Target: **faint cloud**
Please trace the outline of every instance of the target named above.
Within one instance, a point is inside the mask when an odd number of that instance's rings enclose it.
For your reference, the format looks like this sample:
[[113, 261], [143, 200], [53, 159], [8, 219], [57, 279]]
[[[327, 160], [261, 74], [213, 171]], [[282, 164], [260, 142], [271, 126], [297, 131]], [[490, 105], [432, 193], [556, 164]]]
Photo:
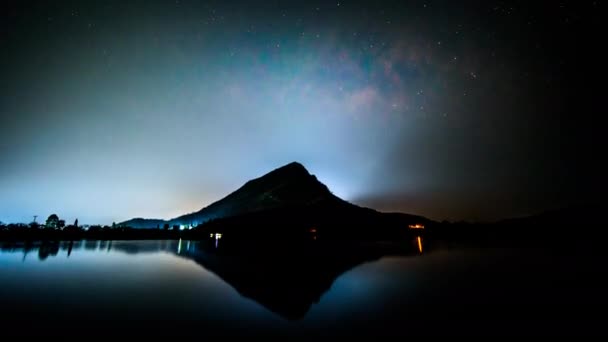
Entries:
[[348, 110], [352, 112], [365, 111], [373, 109], [378, 104], [382, 103], [381, 97], [377, 89], [371, 86], [368, 86], [361, 89], [355, 91], [349, 95], [346, 99], [346, 106]]

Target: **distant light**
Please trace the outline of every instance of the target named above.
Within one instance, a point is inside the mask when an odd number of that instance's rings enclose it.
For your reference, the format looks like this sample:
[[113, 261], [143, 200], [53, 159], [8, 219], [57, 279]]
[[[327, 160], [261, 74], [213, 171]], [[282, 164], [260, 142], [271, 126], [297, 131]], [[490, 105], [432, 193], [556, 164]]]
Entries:
[[214, 234], [212, 233], [211, 232], [210, 237], [213, 238]]
[[221, 233], [215, 233], [215, 248], [217, 248], [218, 247], [219, 239], [221, 239], [222, 235]]
[[310, 231], [312, 233], [316, 233], [317, 232], [316, 228], [311, 228]]
[[180, 225], [180, 230], [184, 230], [186, 227], [186, 225]]
[[423, 229], [425, 228], [424, 225], [420, 224], [417, 224], [413, 225], [409, 225], [409, 228], [412, 229]]

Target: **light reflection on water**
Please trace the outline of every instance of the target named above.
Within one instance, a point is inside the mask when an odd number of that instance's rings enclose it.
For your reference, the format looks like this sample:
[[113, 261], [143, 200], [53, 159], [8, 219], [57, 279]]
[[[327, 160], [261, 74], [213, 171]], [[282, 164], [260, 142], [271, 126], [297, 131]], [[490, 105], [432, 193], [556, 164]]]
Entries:
[[539, 314], [547, 318], [545, 323], [555, 325], [554, 319], [573, 321], [585, 316], [571, 314], [590, 302], [605, 303], [606, 296], [587, 289], [588, 283], [602, 284], [594, 260], [584, 260], [585, 272], [566, 273], [562, 266], [575, 262], [572, 257], [533, 249], [429, 249], [423, 236], [416, 236], [411, 244], [413, 252], [404, 254], [350, 251], [342, 246], [338, 255], [303, 255], [299, 251], [289, 255], [222, 254], [213, 241], [209, 247], [199, 241], [82, 241], [50, 243], [4, 243], [0, 252], [0, 301], [5, 312], [12, 312], [9, 320], [25, 315], [34, 324], [62, 320], [94, 322], [100, 319], [122, 322], [162, 320], [168, 328], [174, 322], [192, 321], [223, 333], [239, 331], [269, 331], [290, 334], [313, 333], [375, 333], [380, 332], [405, 334], [407, 326], [421, 328], [438, 322], [457, 330], [471, 329], [474, 320], [495, 318], [486, 327], [497, 328], [515, 318], [533, 321]]

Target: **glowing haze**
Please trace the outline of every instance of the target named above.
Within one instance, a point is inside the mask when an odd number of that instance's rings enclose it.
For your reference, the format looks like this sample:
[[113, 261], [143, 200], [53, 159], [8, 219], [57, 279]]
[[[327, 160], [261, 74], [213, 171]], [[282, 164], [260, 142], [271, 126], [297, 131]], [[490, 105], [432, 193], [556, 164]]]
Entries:
[[105, 0], [97, 4], [53, 3], [9, 5], [2, 15], [0, 158], [0, 221], [29, 222], [34, 214], [44, 218], [54, 212], [71, 221], [78, 216], [81, 223], [109, 223], [135, 217], [169, 218], [199, 209], [233, 191], [244, 182], [291, 161], [300, 161], [337, 195], [352, 202], [384, 210], [421, 214], [437, 219], [487, 219], [526, 214], [569, 203], [594, 181], [593, 171], [581, 180], [570, 164], [592, 160], [585, 154], [591, 141], [578, 138], [577, 148], [566, 149], [559, 132], [566, 126], [577, 138], [584, 127], [565, 113], [581, 106], [576, 93], [566, 85], [579, 75], [570, 72], [578, 61], [570, 51], [553, 44], [556, 31], [568, 45], [579, 39], [564, 27], [563, 17], [571, 17], [570, 28], [582, 30], [581, 15], [593, 12], [593, 5], [582, 8], [551, 9], [547, 20], [542, 9], [514, 7], [502, 2], [474, 6], [427, 2], [404, 4], [400, 2], [265, 2], [147, 2], [124, 4]]

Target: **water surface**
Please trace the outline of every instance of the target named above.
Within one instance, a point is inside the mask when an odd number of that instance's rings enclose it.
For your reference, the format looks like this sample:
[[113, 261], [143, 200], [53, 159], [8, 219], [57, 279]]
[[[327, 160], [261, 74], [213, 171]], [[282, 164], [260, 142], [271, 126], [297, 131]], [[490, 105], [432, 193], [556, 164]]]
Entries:
[[538, 248], [428, 248], [430, 243], [414, 240], [412, 249], [401, 253], [351, 249], [341, 246], [329, 254], [328, 250], [277, 255], [273, 254], [221, 253], [214, 247], [197, 242], [181, 241], [86, 241], [51, 243], [4, 243], [0, 254], [0, 302], [3, 314], [2, 329], [8, 333], [58, 334], [66, 329], [104, 333], [190, 335], [221, 334], [226, 335], [260, 333], [299, 335], [391, 334], [404, 336], [464, 333], [468, 334], [549, 333], [604, 333], [605, 314], [593, 312], [607, 305], [604, 257], [599, 253]]

